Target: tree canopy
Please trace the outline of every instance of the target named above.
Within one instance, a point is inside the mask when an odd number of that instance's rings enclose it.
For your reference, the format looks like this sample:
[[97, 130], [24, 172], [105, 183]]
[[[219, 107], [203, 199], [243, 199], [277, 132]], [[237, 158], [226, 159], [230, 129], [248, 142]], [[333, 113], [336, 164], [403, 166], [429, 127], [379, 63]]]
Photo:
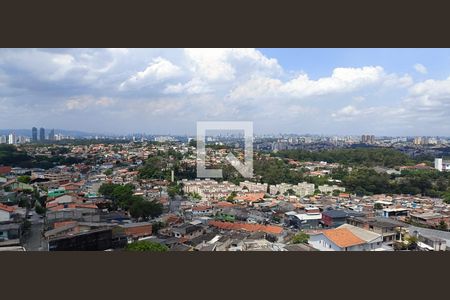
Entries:
[[147, 252], [166, 252], [169, 250], [168, 247], [162, 244], [157, 243], [149, 241], [139, 241], [128, 244], [126, 248], [127, 251]]

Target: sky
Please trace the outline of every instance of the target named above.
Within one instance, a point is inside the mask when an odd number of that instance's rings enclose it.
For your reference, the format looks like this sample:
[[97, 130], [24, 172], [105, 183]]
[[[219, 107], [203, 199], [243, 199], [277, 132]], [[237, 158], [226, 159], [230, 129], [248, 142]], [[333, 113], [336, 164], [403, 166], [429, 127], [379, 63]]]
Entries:
[[253, 121], [254, 132], [260, 134], [294, 133], [301, 134], [350, 135], [370, 134], [393, 136], [450, 136], [450, 49], [246, 49], [116, 49], [0, 49], [0, 128], [21, 129], [39, 127], [107, 133], [195, 134], [197, 121]]

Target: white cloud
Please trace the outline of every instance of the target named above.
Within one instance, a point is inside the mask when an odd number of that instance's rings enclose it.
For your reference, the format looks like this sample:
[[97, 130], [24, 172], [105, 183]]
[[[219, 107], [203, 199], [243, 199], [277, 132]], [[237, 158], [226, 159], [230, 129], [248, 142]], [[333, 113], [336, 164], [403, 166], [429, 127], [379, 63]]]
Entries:
[[332, 113], [332, 117], [335, 118], [342, 119], [346, 119], [358, 116], [362, 113], [362, 111], [357, 109], [355, 106], [349, 105], [347, 106], [342, 108], [336, 112], [334, 113]]
[[423, 65], [419, 63], [418, 63], [414, 65], [414, 69], [418, 72], [422, 74], [426, 74], [428, 73], [427, 68]]
[[352, 92], [357, 91], [363, 88], [372, 86], [377, 84], [390, 85], [396, 84], [402, 86], [410, 85], [411, 81], [409, 76], [400, 77], [394, 74], [386, 74], [382, 67], [378, 66], [366, 66], [359, 68], [338, 68], [334, 69], [330, 77], [323, 77], [316, 80], [310, 79], [308, 75], [303, 73], [292, 79], [284, 82], [277, 78], [261, 77], [254, 77], [247, 81], [237, 86], [228, 96], [232, 99], [259, 98], [271, 98], [275, 97], [284, 98], [288, 97], [300, 99], [310, 97]]
[[363, 96], [353, 96], [353, 98], [352, 98], [354, 101], [359, 103], [365, 101], [365, 97]]
[[[169, 123], [165, 127], [177, 126], [176, 122], [185, 122], [202, 119], [251, 119], [270, 124], [265, 126], [276, 130], [281, 122], [292, 126], [328, 129], [338, 124], [357, 127], [363, 124], [375, 124], [380, 125], [382, 121], [389, 124], [414, 125], [430, 128], [436, 123], [446, 124], [450, 110], [450, 79], [440, 80], [431, 79], [415, 83], [410, 75], [395, 73], [376, 65], [344, 66], [329, 70], [327, 74], [318, 76], [299, 69], [283, 69], [276, 59], [265, 55], [257, 49], [0, 49], [0, 98], [7, 97], [9, 101], [1, 103], [3, 111], [15, 112], [2, 115], [1, 124], [21, 124], [9, 115], [20, 115], [22, 120], [39, 118], [45, 122], [54, 111], [60, 115], [60, 120], [68, 119], [99, 118], [91, 124], [123, 128], [116, 123], [118, 119], [140, 128], [140, 120], [144, 120], [153, 126], [158, 118]], [[419, 72], [426, 70], [422, 65], [415, 70]]]
[[116, 101], [112, 99], [106, 97], [102, 97], [97, 99], [90, 96], [80, 96], [78, 97], [74, 97], [69, 99], [64, 102], [64, 105], [63, 110], [67, 110], [71, 111], [78, 110], [84, 110], [97, 106], [103, 107], [107, 107], [111, 106], [116, 103]]
[[246, 49], [242, 48], [232, 49], [221, 49], [216, 48], [212, 49], [185, 49], [184, 52], [187, 59], [187, 64], [189, 69], [195, 76], [211, 82], [217, 82], [230, 81], [236, 78], [236, 76], [240, 77], [242, 73], [249, 72], [253, 73], [255, 72], [270, 73], [279, 72], [281, 69], [276, 59], [266, 57], [259, 51], [255, 49]]
[[183, 84], [182, 83], [172, 84], [167, 85], [163, 92], [163, 93], [168, 94], [185, 94], [189, 95], [202, 94], [209, 93], [213, 91], [203, 80], [196, 78], [195, 78]]
[[120, 84], [120, 89], [125, 90], [131, 88], [140, 88], [147, 85], [151, 85], [157, 82], [178, 77], [181, 73], [181, 69], [168, 60], [161, 57], [157, 57], [148, 65], [144, 71], [141, 71], [132, 76], [128, 79]]

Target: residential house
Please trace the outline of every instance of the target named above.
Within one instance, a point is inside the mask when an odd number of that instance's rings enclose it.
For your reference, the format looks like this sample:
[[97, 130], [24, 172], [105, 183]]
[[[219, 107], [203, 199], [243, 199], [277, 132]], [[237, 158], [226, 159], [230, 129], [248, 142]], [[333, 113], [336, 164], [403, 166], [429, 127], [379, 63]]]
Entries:
[[421, 214], [411, 213], [410, 216], [410, 221], [419, 224], [432, 227], [437, 226], [440, 222], [444, 221], [448, 226], [450, 223], [450, 216], [432, 212], [426, 212]]
[[186, 223], [180, 226], [172, 228], [173, 236], [177, 238], [185, 238], [189, 240], [193, 238], [197, 237], [203, 234], [203, 227], [198, 225], [194, 225], [189, 223]]
[[120, 225], [119, 226], [123, 231], [123, 232], [127, 237], [129, 241], [137, 240], [148, 237], [152, 235], [152, 224], [147, 222], [142, 222], [140, 223], [132, 223]]
[[381, 217], [368, 218], [352, 216], [347, 219], [347, 223], [351, 225], [355, 226], [374, 232], [381, 235], [383, 239], [383, 243], [387, 245], [392, 245], [394, 242], [402, 239], [401, 232], [406, 224], [393, 219]]
[[285, 215], [285, 219], [286, 225], [295, 227], [301, 229], [311, 229], [318, 228], [321, 220], [322, 220], [322, 215], [317, 207], [308, 207], [304, 213], [298, 213], [294, 211], [286, 212]]
[[346, 223], [347, 223], [347, 218], [351, 216], [359, 216], [361, 217], [365, 215], [362, 213], [349, 210], [333, 209], [327, 209], [322, 212], [322, 218], [321, 223], [324, 228], [336, 228]]
[[[375, 238], [369, 237], [369, 233], [365, 239], [362, 233], [358, 234], [358, 235], [353, 232], [356, 230], [343, 227], [344, 228], [337, 228], [324, 230], [318, 233], [311, 234], [308, 242], [311, 246], [318, 250], [323, 251], [370, 251], [375, 249], [382, 244], [380, 238]], [[372, 240], [369, 242], [366, 240]]]
[[1, 203], [0, 204], [0, 222], [9, 221], [12, 219], [12, 215], [13, 215], [15, 211], [15, 207], [5, 205]]

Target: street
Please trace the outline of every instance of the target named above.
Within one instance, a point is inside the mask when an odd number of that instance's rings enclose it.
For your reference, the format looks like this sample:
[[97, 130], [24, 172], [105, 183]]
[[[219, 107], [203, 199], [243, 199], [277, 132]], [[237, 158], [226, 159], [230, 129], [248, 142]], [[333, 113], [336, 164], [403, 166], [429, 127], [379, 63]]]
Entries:
[[32, 216], [29, 220], [31, 223], [30, 231], [23, 235], [23, 246], [26, 250], [27, 251], [43, 251], [44, 249], [42, 241], [42, 233], [44, 222], [44, 220], [39, 217], [40, 216], [33, 211], [32, 210], [33, 214]]

